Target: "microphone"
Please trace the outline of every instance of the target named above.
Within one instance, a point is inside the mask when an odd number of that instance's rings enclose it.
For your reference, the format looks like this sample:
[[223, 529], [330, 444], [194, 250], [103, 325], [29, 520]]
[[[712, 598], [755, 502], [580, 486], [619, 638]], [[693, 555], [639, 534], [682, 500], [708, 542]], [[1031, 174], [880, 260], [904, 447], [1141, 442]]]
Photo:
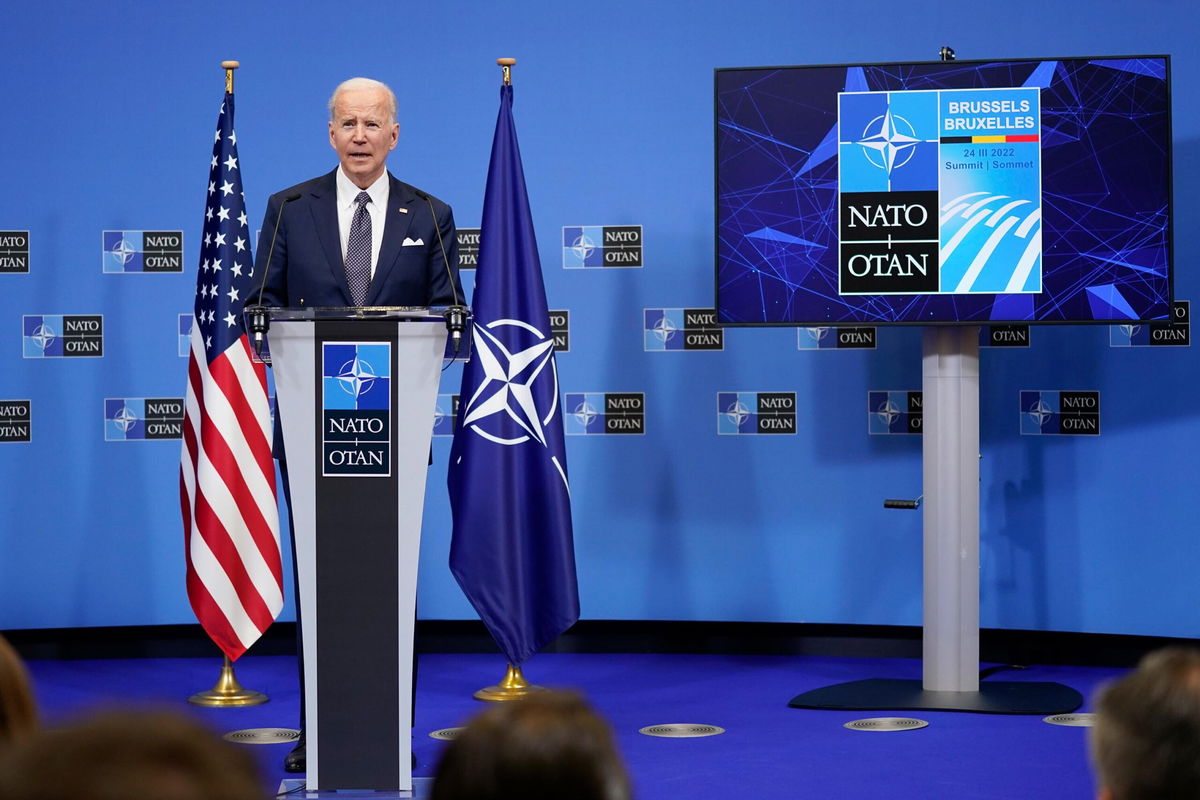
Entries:
[[420, 198], [426, 201], [430, 209], [443, 261], [453, 298], [453, 303], [444, 313], [447, 329], [450, 334], [453, 352], [457, 357], [461, 344], [462, 334], [464, 330], [467, 310], [462, 304], [458, 296], [453, 274], [451, 270], [436, 214], [430, 195], [419, 189], [413, 187], [414, 193]]
[[281, 204], [273, 230], [268, 256], [264, 268], [256, 303], [244, 310], [250, 315], [250, 327], [253, 334], [253, 344], [256, 356], [261, 360], [263, 338], [269, 327], [269, 319], [266, 309], [262, 304], [262, 297], [265, 290], [265, 285], [274, 251], [274, 247], [284, 208], [289, 203], [301, 197], [301, 193], [297, 192], [286, 196]]

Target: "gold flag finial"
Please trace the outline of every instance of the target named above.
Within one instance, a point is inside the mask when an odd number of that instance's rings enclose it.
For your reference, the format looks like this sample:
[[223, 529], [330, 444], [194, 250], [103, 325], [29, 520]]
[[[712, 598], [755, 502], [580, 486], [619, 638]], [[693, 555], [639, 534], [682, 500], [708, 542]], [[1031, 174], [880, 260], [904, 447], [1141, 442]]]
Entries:
[[502, 67], [503, 81], [503, 85], [511, 85], [511, 68], [516, 62], [516, 58], [499, 58], [496, 63]]
[[233, 94], [233, 71], [240, 67], [240, 62], [233, 60], [221, 61], [221, 67], [225, 70], [226, 78], [226, 93]]

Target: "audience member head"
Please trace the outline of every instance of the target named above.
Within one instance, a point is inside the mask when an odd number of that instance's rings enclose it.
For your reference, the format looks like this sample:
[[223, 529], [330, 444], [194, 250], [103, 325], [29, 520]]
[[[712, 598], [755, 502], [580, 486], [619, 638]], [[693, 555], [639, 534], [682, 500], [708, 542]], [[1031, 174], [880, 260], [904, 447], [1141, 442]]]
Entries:
[[498, 702], [481, 713], [448, 745], [438, 765], [432, 795], [433, 800], [499, 800], [506, 797], [527, 800], [628, 800], [630, 794], [629, 780], [619, 755], [611, 727], [593, 711], [582, 697], [573, 693], [538, 691], [518, 700]]
[[44, 730], [16, 744], [0, 757], [0, 797], [10, 800], [224, 800], [265, 800], [268, 793], [251, 756], [183, 715], [164, 712], [116, 712], [103, 714], [62, 730]]
[[1101, 690], [1096, 697], [1096, 716], [1091, 738], [1092, 757], [1098, 774], [1099, 797], [1105, 800], [1162, 800], [1200, 797], [1200, 648], [1169, 647], [1147, 655], [1133, 672]]
[[38, 727], [38, 717], [34, 698], [27, 671], [20, 657], [6, 640], [0, 635], [0, 750], [5, 750], [12, 743], [34, 732]]

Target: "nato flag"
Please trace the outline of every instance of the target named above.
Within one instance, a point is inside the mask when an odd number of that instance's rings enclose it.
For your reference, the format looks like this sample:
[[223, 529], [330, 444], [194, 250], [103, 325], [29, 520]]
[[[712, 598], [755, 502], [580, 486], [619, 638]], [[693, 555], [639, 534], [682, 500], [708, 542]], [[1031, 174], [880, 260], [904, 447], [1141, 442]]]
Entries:
[[512, 113], [512, 86], [501, 87], [501, 100], [487, 180], [474, 297], [473, 356], [463, 369], [458, 421], [449, 464], [448, 481], [453, 521], [450, 566], [455, 578], [511, 664], [518, 666], [573, 624], [580, 616], [561, 407], [548, 308]]

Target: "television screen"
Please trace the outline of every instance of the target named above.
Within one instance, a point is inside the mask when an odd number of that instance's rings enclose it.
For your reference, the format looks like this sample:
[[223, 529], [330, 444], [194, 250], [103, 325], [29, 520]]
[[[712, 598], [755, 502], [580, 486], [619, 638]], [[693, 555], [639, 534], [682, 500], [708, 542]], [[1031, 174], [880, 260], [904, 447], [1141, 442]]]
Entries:
[[1171, 138], [1167, 56], [717, 69], [715, 74], [716, 308], [721, 324], [813, 326], [952, 323], [973, 324], [1145, 321], [1168, 318], [1171, 299]]

